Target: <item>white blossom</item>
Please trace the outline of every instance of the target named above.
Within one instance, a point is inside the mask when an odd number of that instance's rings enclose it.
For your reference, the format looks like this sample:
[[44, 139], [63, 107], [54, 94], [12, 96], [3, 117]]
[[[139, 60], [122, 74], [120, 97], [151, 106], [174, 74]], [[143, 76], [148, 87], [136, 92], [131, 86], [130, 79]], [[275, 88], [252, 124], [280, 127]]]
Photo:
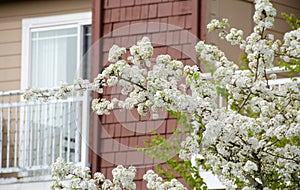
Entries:
[[153, 190], [187, 190], [178, 180], [174, 179], [173, 179], [169, 182], [170, 181], [165, 181], [160, 177], [153, 171], [152, 170], [148, 170], [146, 174], [143, 177], [144, 180], [147, 181], [147, 188]]
[[[105, 176], [99, 172], [95, 173], [93, 178], [91, 177], [89, 168], [84, 168], [77, 166], [71, 162], [68, 163], [59, 157], [56, 162], [52, 166], [51, 170], [53, 183], [52, 186], [53, 189], [61, 189], [68, 190], [75, 189], [98, 190], [102, 189], [103, 190], [136, 190], [136, 185], [134, 181], [136, 173], [136, 168], [132, 166], [126, 168], [120, 165], [113, 169], [112, 172], [113, 180], [105, 179]], [[151, 170], [149, 170], [142, 178], [147, 181], [147, 187], [152, 190], [187, 190], [178, 180], [174, 179], [170, 181], [165, 181]], [[70, 181], [62, 182], [62, 181], [70, 178]]]
[[228, 19], [223, 19], [220, 21], [216, 19], [212, 19], [211, 21], [207, 26], [208, 31], [212, 31], [218, 29], [224, 29], [229, 26], [228, 21]]
[[118, 61], [121, 56], [126, 53], [126, 48], [117, 46], [118, 45], [114, 45], [110, 48], [108, 58], [108, 61], [113, 62], [114, 62]]
[[253, 171], [257, 171], [258, 169], [257, 165], [253, 162], [248, 160], [245, 165], [244, 168], [244, 169], [246, 172]]

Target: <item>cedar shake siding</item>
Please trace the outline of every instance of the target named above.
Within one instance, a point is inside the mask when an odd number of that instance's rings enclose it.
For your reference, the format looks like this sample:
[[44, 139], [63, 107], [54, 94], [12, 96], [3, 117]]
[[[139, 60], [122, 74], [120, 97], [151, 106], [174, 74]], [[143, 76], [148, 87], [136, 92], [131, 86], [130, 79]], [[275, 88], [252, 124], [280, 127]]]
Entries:
[[[94, 13], [93, 22], [99, 25], [93, 28], [94, 35], [100, 34], [101, 42], [98, 42], [100, 49], [100, 68], [95, 68], [99, 70], [108, 65], [107, 58], [110, 47], [114, 44], [128, 48], [133, 45], [144, 36], [149, 37], [152, 42], [159, 39], [154, 45], [154, 58], [160, 54], [169, 54], [175, 59], [180, 60], [185, 64], [196, 64], [188, 56], [181, 52], [185, 48], [193, 48], [198, 39], [188, 39], [189, 37], [183, 30], [196, 35], [195, 37], [200, 37], [200, 31], [200, 1], [190, 0], [179, 1], [175, 0], [164, 1], [160, 0], [104, 0], [101, 5], [98, 0], [94, 0]], [[100, 157], [92, 155], [92, 170], [95, 171], [100, 169], [108, 179], [112, 176], [111, 172], [115, 165], [121, 164], [127, 166], [134, 165], [138, 168], [136, 177], [137, 189], [145, 189], [145, 183], [142, 179], [143, 174], [149, 169], [151, 169], [157, 162], [145, 154], [136, 151], [136, 147], [144, 148], [144, 142], [151, 137], [151, 131], [155, 131], [164, 137], [170, 138], [177, 125], [175, 119], [171, 119], [167, 114], [160, 114], [159, 120], [151, 120], [149, 115], [143, 117], [139, 116], [136, 110], [130, 111], [114, 111], [109, 115], [101, 117], [101, 124], [94, 119], [93, 133], [99, 132], [101, 136], [95, 135], [99, 139], [93, 139], [94, 143], [92, 148]], [[114, 97], [120, 97], [120, 92], [118, 88], [106, 88], [103, 97], [110, 99]], [[97, 45], [97, 38], [93, 37], [93, 42]], [[159, 26], [158, 23], [164, 23]], [[99, 131], [95, 131], [98, 127]], [[197, 55], [193, 54], [194, 58]]]
[[[188, 49], [194, 52], [193, 48], [197, 41], [191, 39], [179, 30], [181, 29], [186, 30], [193, 34], [197, 37], [219, 46], [228, 55], [229, 59], [237, 61], [241, 54], [237, 47], [232, 47], [228, 48], [228, 43], [219, 40], [216, 36], [216, 33], [206, 34], [206, 25], [212, 18], [228, 18], [231, 26], [244, 30], [246, 35], [250, 34], [253, 27], [252, 18], [254, 10], [253, 1], [247, 0], [131, 0], [108, 0], [102, 1], [94, 0], [93, 19], [93, 41], [100, 53], [92, 67], [94, 72], [93, 76], [104, 67], [108, 65], [107, 59], [109, 48], [114, 44], [128, 48], [144, 36], [148, 36], [152, 42], [157, 40], [161, 43], [153, 43], [154, 47], [154, 58], [160, 54], [169, 54], [175, 59], [180, 60], [185, 64], [197, 64], [193, 56], [188, 56], [183, 52]], [[112, 177], [111, 172], [115, 165], [122, 164], [126, 166], [133, 165], [138, 167], [136, 179], [137, 189], [145, 189], [145, 182], [142, 181], [142, 177], [146, 170], [153, 168], [156, 162], [148, 156], [140, 153], [135, 150], [136, 147], [144, 147], [144, 141], [151, 137], [150, 132], [151, 128], [164, 137], [169, 138], [176, 127], [176, 121], [168, 116], [163, 116], [155, 121], [151, 120], [149, 116], [145, 117], [139, 116], [135, 110], [131, 111], [119, 111], [113, 112], [109, 115], [93, 119], [93, 141], [92, 150], [97, 154], [92, 154], [91, 161], [93, 171], [101, 170], [108, 178]], [[292, 0], [284, 1], [276, 0], [272, 3], [278, 11], [275, 30], [272, 30], [276, 37], [281, 37], [283, 33], [290, 29], [280, 15], [282, 11], [289, 13], [293, 13], [300, 17], [299, 4], [297, 0]], [[103, 97], [110, 99], [114, 97], [121, 97], [120, 92], [118, 88], [106, 88]], [[175, 29], [166, 25], [160, 25], [158, 28], [148, 22], [163, 23], [178, 26], [180, 29]]]

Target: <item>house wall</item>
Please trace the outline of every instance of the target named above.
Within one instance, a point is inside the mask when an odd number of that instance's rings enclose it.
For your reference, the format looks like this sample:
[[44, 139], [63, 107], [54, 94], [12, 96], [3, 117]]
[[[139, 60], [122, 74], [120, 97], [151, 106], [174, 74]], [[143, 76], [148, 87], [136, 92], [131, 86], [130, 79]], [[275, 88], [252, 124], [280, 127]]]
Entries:
[[20, 89], [21, 71], [21, 59], [22, 29], [22, 19], [27, 18], [47, 16], [81, 12], [91, 11], [92, 1], [90, 0], [45, 0], [47, 1], [42, 0], [38, 1], [10, 1], [7, 3], [0, 3], [0, 91], [15, 90]]

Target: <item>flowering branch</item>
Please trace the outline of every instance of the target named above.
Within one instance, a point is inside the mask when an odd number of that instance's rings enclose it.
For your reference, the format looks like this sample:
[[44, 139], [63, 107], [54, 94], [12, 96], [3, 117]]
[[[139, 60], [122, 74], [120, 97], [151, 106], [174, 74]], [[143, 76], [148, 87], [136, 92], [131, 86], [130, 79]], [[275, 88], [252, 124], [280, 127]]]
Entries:
[[[66, 162], [62, 159], [58, 158], [51, 168], [52, 178], [53, 182], [52, 189], [62, 189], [69, 190], [73, 189], [92, 190], [136, 190], [136, 185], [133, 180], [136, 174], [136, 168], [131, 165], [128, 169], [120, 165], [113, 169], [112, 172], [113, 180], [106, 179], [102, 173], [98, 172], [95, 173], [93, 178], [91, 177], [89, 168], [84, 168], [77, 166], [71, 162]], [[155, 190], [167, 189], [180, 190], [187, 190], [178, 180], [174, 179], [170, 181], [165, 181], [151, 170], [149, 170], [143, 177], [144, 180], [147, 181], [147, 185], [148, 189]], [[64, 180], [64, 183], [60, 182]]]

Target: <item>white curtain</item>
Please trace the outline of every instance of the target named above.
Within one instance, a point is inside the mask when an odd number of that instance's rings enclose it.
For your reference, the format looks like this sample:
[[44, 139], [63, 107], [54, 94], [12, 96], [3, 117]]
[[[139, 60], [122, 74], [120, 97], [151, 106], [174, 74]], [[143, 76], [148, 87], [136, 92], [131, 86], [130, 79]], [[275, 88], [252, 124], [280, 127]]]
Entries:
[[30, 86], [34, 87], [43, 88], [50, 88], [59, 85], [62, 81], [65, 82], [72, 83], [75, 78], [76, 74], [77, 58], [77, 28], [68, 28], [66, 29], [62, 29], [46, 31], [42, 31], [32, 32], [31, 65], [31, 82]]

